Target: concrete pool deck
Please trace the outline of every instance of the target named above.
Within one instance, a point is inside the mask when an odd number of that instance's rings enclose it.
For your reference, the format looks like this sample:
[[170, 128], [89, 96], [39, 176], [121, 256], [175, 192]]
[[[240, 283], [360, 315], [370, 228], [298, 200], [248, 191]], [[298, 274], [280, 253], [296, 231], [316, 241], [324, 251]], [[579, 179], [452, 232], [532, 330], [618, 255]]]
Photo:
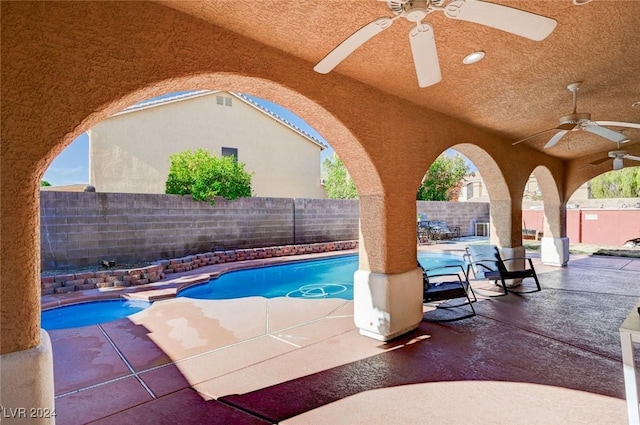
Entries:
[[[97, 325], [49, 332], [53, 344], [57, 421], [61, 424], [164, 424], [314, 424], [405, 423], [488, 424], [625, 424], [627, 419], [618, 328], [640, 297], [640, 259], [573, 255], [567, 268], [546, 267], [532, 254], [543, 292], [479, 300], [475, 305], [477, 317], [449, 323], [422, 322], [418, 329], [387, 343], [360, 336], [353, 323], [353, 302], [336, 299], [313, 300], [255, 297], [232, 300], [193, 300], [182, 298], [157, 301], [152, 307], [127, 319]], [[463, 243], [443, 243], [419, 249], [461, 253]], [[425, 306], [425, 318], [433, 313]]]

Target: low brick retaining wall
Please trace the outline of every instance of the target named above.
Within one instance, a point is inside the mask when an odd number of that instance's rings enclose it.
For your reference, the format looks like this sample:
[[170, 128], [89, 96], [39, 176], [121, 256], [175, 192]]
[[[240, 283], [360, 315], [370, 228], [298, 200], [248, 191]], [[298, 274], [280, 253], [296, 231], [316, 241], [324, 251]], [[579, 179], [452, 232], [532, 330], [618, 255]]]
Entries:
[[104, 270], [71, 274], [65, 274], [41, 277], [41, 295], [48, 295], [58, 293], [63, 293], [100, 288], [117, 287], [126, 287], [157, 282], [161, 280], [168, 274], [189, 271], [205, 266], [239, 261], [335, 251], [356, 249], [359, 243], [355, 241], [345, 241], [279, 246], [274, 247], [241, 249], [210, 252], [166, 260], [155, 261], [152, 265], [140, 268], [116, 270]]

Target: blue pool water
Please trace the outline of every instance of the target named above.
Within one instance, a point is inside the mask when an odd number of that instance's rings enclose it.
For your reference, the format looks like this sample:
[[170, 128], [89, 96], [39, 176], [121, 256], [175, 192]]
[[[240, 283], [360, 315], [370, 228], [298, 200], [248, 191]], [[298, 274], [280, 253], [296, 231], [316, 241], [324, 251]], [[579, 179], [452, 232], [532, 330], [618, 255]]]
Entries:
[[141, 300], [108, 300], [106, 301], [96, 301], [59, 307], [43, 311], [41, 315], [41, 326], [46, 330], [51, 330], [93, 325], [110, 321], [122, 318], [143, 310], [151, 306], [151, 303]]
[[358, 267], [358, 256], [346, 256], [335, 258], [300, 262], [231, 272], [205, 283], [180, 291], [178, 296], [201, 299], [226, 299], [256, 296], [261, 296], [266, 298], [283, 297], [318, 298], [334, 298], [353, 299], [353, 275]]
[[[353, 275], [358, 267], [358, 255], [352, 255], [326, 259], [296, 262], [292, 263], [237, 271], [226, 273], [205, 283], [180, 291], [178, 296], [200, 299], [226, 299], [259, 296], [268, 298], [281, 297], [291, 297], [312, 299], [331, 298], [353, 299]], [[92, 302], [61, 307], [42, 312], [42, 327], [47, 330], [84, 326], [107, 322], [128, 316], [149, 307], [150, 303], [137, 300], [113, 300]], [[453, 254], [439, 253], [419, 253], [418, 258], [423, 267], [431, 269], [447, 265], [463, 264], [462, 258]]]
[[[271, 298], [275, 297], [316, 298], [340, 298], [349, 300], [353, 299], [353, 275], [358, 267], [358, 256], [352, 255], [342, 257], [293, 263], [227, 273], [206, 283], [189, 288], [179, 292], [178, 296], [201, 299], [226, 299], [256, 296]], [[461, 257], [452, 254], [438, 253], [422, 253], [417, 256], [423, 267], [431, 269], [447, 265], [463, 264]]]

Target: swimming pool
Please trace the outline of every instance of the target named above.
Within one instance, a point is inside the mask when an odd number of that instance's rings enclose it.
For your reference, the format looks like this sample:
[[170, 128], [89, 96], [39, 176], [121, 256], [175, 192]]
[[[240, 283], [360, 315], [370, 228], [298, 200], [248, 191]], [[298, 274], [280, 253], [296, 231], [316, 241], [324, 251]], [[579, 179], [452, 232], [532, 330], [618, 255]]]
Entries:
[[[286, 297], [315, 299], [320, 298], [340, 298], [348, 300], [353, 299], [353, 276], [358, 267], [358, 255], [349, 255], [335, 258], [307, 261], [236, 271], [224, 274], [205, 283], [188, 288], [179, 292], [177, 296], [200, 299], [227, 299], [260, 296], [267, 298]], [[436, 268], [440, 266], [464, 263], [462, 258], [453, 254], [439, 253], [420, 253], [418, 258], [424, 268]]]
[[95, 301], [58, 307], [42, 311], [41, 316], [41, 326], [46, 330], [51, 330], [93, 325], [119, 319], [141, 311], [151, 306], [151, 303], [143, 300], [113, 300]]
[[[207, 282], [180, 291], [177, 296], [200, 299], [227, 299], [257, 296], [268, 298], [281, 297], [288, 297], [312, 299], [330, 298], [353, 299], [353, 276], [358, 267], [358, 255], [350, 255], [325, 259], [301, 261], [224, 273], [218, 277]], [[42, 327], [47, 330], [59, 329], [91, 325], [123, 318], [149, 307], [151, 303], [138, 300], [110, 300], [84, 303], [50, 309], [42, 312]], [[447, 265], [463, 264], [463, 258], [452, 253], [419, 253], [418, 258], [423, 267], [431, 269]]]

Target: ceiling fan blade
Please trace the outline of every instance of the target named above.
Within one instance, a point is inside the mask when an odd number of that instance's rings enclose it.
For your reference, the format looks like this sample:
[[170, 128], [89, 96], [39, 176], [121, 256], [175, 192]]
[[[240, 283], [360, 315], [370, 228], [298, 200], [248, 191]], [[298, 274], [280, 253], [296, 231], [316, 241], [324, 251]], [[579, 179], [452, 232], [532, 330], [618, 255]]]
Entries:
[[536, 41], [540, 41], [547, 37], [556, 27], [557, 22], [553, 19], [521, 10], [497, 4], [476, 0], [454, 0], [445, 7], [445, 15], [449, 18], [471, 22], [487, 26], [504, 31]]
[[[573, 130], [576, 126], [576, 124], [572, 124], [564, 123], [566, 124], [562, 124], [557, 127], [539, 132], [513, 143], [512, 145], [515, 145], [531, 139], [548, 132], [550, 131], [559, 130], [564, 130], [568, 131]], [[555, 141], [554, 146], [556, 142]]]
[[409, 31], [409, 39], [418, 81], [419, 87], [426, 87], [438, 83], [441, 79], [441, 75], [436, 46], [433, 30], [431, 25], [426, 23], [419, 23]]
[[550, 131], [557, 130], [554, 128], [550, 129], [549, 129], [536, 133], [525, 138], [512, 143], [512, 145], [516, 145], [531, 139], [548, 132]]
[[598, 125], [586, 125], [582, 127], [584, 130], [602, 137], [616, 143], [620, 143], [624, 142], [629, 141], [629, 137], [624, 134]]
[[383, 17], [375, 20], [364, 26], [350, 36], [337, 46], [329, 53], [313, 68], [316, 72], [324, 74], [328, 73], [333, 69], [348, 56], [359, 47], [373, 37], [391, 26], [395, 18]]
[[603, 126], [609, 126], [622, 127], [635, 128], [640, 129], [640, 123], [616, 122], [618, 121], [595, 121], [598, 125]]
[[635, 161], [640, 161], [640, 156], [629, 155], [625, 155], [624, 158], [625, 159], [629, 159]]
[[568, 131], [569, 130], [561, 130], [552, 137], [543, 148], [545, 149], [550, 148], [556, 145], [560, 140]]

